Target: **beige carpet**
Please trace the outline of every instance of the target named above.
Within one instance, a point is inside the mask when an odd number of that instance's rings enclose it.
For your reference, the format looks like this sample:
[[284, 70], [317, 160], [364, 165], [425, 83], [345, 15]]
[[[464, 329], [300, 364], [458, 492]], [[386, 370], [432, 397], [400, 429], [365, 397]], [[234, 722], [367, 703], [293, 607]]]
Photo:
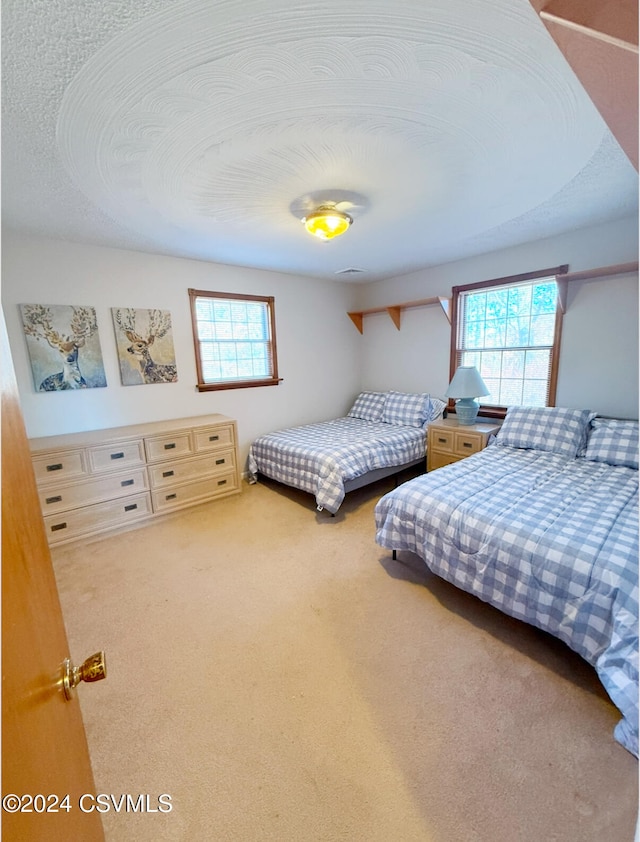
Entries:
[[311, 497], [273, 485], [245, 486], [242, 494], [121, 535], [53, 551], [73, 659], [77, 662], [99, 648], [107, 650], [108, 680], [79, 688], [98, 792], [149, 796], [149, 806], [158, 809], [158, 795], [171, 795], [171, 813], [108, 812], [103, 817], [108, 842], [157, 842], [161, 840], [326, 842], [632, 842], [637, 817], [637, 761], [613, 740], [612, 730], [619, 717], [589, 666], [559, 642], [494, 610], [429, 574], [417, 558], [403, 553], [396, 562], [374, 542], [373, 504], [392, 484], [389, 480], [351, 494], [336, 519], [316, 512]]

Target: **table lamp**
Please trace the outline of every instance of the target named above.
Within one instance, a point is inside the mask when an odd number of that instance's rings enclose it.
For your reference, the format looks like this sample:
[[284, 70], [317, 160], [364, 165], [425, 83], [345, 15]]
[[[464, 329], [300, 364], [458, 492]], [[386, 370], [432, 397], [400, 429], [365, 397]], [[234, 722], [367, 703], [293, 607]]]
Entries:
[[445, 396], [456, 400], [455, 409], [457, 418], [460, 425], [473, 425], [476, 420], [479, 408], [479, 404], [476, 398], [490, 393], [475, 366], [459, 366], [445, 393]]

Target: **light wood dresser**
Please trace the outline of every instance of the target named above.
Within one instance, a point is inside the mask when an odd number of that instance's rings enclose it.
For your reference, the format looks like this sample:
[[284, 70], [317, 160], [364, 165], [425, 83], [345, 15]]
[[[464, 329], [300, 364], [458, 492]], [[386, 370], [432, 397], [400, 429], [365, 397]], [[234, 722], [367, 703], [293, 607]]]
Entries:
[[234, 420], [218, 414], [115, 428], [31, 439], [30, 448], [49, 544], [56, 545], [117, 529], [161, 515], [241, 491], [237, 446], [237, 426]]
[[428, 426], [427, 449], [427, 471], [431, 471], [460, 460], [483, 449], [487, 444], [491, 435], [499, 431], [500, 425], [496, 423], [475, 423], [471, 425], [462, 425], [455, 419], [448, 418], [441, 421], [432, 423]]

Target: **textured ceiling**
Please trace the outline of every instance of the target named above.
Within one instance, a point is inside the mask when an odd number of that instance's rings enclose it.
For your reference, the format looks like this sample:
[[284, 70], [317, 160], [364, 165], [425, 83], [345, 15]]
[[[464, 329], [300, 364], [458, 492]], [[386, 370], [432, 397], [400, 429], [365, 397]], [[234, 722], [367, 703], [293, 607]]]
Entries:
[[[375, 280], [636, 213], [638, 177], [527, 0], [168, 0], [2, 0], [2, 214], [5, 227], [70, 240], [350, 281]], [[336, 200], [355, 220], [347, 235], [322, 243], [306, 233], [299, 219], [320, 198]]]

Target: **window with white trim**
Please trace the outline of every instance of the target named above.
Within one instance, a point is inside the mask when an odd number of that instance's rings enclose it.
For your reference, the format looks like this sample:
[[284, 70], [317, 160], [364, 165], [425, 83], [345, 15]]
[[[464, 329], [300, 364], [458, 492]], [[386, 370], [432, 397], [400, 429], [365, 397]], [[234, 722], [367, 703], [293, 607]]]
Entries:
[[554, 406], [562, 317], [556, 276], [565, 273], [568, 267], [562, 266], [542, 272], [516, 276], [454, 288], [452, 329], [455, 340], [452, 356], [452, 377], [458, 365], [475, 366], [490, 392], [488, 396], [481, 397], [481, 413], [489, 415], [502, 415], [506, 407], [518, 405], [537, 406]]
[[281, 381], [278, 377], [276, 348], [274, 298], [232, 293], [226, 293], [189, 289], [199, 391], [204, 391], [272, 385], [276, 385]]

